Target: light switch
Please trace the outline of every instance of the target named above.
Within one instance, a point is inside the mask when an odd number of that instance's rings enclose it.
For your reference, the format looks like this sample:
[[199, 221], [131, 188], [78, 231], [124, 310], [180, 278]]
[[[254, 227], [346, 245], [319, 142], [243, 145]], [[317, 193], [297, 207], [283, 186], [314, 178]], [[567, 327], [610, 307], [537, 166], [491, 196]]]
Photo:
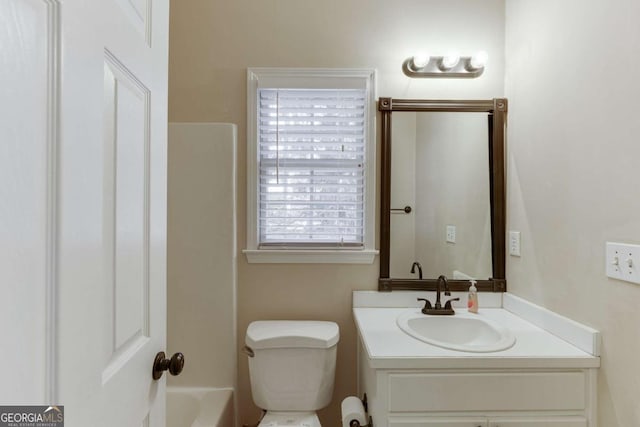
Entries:
[[509, 253], [511, 256], [515, 256], [520, 257], [521, 255], [521, 249], [520, 232], [518, 231], [510, 231], [509, 234]]
[[457, 242], [456, 241], [456, 227], [453, 225], [447, 225], [446, 228], [446, 242], [453, 243]]
[[611, 242], [606, 242], [606, 275], [612, 278], [640, 284], [640, 273], [638, 269], [640, 265], [640, 245]]

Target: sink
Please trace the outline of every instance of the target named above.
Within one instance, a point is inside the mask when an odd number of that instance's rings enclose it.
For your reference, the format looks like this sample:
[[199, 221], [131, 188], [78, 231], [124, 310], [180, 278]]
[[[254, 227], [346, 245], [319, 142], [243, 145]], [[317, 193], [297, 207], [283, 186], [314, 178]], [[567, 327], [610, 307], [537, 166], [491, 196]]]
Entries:
[[401, 330], [413, 337], [426, 343], [448, 349], [470, 352], [493, 352], [506, 350], [514, 345], [516, 340], [512, 332], [506, 328], [491, 320], [482, 317], [482, 314], [473, 314], [466, 312], [459, 312], [452, 316], [431, 316], [422, 314], [419, 310], [411, 310], [398, 316], [396, 321]]

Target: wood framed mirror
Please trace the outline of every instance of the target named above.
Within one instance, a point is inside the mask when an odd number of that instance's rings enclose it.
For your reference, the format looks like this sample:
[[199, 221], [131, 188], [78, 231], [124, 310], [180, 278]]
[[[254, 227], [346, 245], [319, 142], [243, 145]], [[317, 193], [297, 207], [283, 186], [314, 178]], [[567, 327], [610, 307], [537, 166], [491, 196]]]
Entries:
[[[501, 98], [485, 100], [432, 100], [379, 98], [378, 109], [381, 115], [381, 183], [380, 228], [380, 260], [379, 291], [406, 290], [435, 290], [438, 275], [443, 274], [449, 276], [449, 286], [452, 291], [467, 291], [471, 277], [476, 280], [479, 291], [492, 292], [506, 292], [505, 264], [506, 248], [506, 217], [505, 130], [508, 105], [507, 99]], [[465, 136], [439, 136], [440, 144], [446, 147], [455, 144], [458, 138], [473, 146], [457, 147], [458, 153], [447, 155], [458, 160], [462, 157], [474, 157], [478, 163], [472, 167], [483, 172], [482, 179], [465, 176], [466, 164], [446, 162], [433, 158], [434, 149], [417, 149], [409, 153], [408, 162], [412, 163], [431, 156], [430, 165], [420, 164], [414, 170], [431, 172], [432, 181], [438, 186], [440, 181], [448, 179], [444, 174], [467, 185], [464, 180], [479, 182], [486, 188], [468, 190], [466, 194], [483, 194], [486, 211], [475, 206], [468, 207], [457, 204], [448, 208], [450, 213], [466, 210], [484, 215], [486, 225], [484, 233], [487, 237], [475, 236], [467, 239], [476, 243], [467, 247], [464, 259], [480, 258], [478, 254], [486, 252], [484, 273], [468, 274], [451, 267], [451, 262], [430, 266], [427, 270], [427, 277], [406, 277], [391, 267], [392, 255], [401, 252], [392, 246], [392, 213], [408, 218], [413, 215], [414, 231], [417, 223], [423, 230], [426, 224], [435, 229], [426, 234], [438, 235], [438, 245], [449, 253], [465, 245], [456, 246], [455, 225], [448, 225], [447, 219], [436, 221], [433, 212], [422, 214], [429, 209], [443, 205], [442, 196], [439, 200], [417, 201], [415, 207], [400, 201], [400, 206], [392, 206], [392, 143], [394, 135], [392, 117], [399, 112], [420, 113], [448, 113], [416, 121], [423, 124], [415, 129], [428, 129], [440, 123], [448, 123], [449, 128], [456, 130], [467, 125], [460, 123], [461, 118], [483, 123], [482, 131], [475, 130], [474, 142]], [[416, 255], [417, 249], [401, 262], [408, 272], [421, 257], [432, 259], [438, 258], [437, 245], [417, 243], [412, 241], [414, 248], [421, 248], [420, 256]], [[420, 180], [424, 176], [416, 174], [414, 179], [424, 198], [436, 192]], [[434, 145], [433, 138], [417, 138], [414, 131], [415, 146]], [[463, 225], [460, 234], [463, 239], [474, 233], [467, 233]], [[482, 155], [466, 155], [469, 147]], [[412, 232], [408, 234], [404, 233], [422, 239], [422, 234]], [[418, 215], [431, 215], [428, 221]], [[457, 193], [456, 200], [465, 199]], [[461, 256], [455, 262], [463, 264]], [[394, 142], [402, 145], [402, 138]], [[447, 246], [441, 246], [446, 241]]]

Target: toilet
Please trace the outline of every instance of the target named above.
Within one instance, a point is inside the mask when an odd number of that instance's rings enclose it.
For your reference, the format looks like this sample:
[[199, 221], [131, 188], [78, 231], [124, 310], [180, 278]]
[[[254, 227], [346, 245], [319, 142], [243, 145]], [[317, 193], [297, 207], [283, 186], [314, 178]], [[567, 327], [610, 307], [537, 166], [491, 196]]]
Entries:
[[334, 384], [337, 346], [339, 339], [339, 329], [337, 323], [325, 321], [253, 321], [246, 331], [245, 348], [248, 357], [252, 395], [254, 403], [266, 412], [258, 427], [321, 427], [316, 411], [328, 405], [332, 397]]

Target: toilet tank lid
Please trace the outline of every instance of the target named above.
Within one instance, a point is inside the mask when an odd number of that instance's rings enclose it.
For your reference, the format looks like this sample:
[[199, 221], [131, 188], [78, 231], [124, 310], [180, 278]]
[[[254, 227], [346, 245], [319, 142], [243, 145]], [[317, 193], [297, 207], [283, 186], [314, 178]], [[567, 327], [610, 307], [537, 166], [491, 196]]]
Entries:
[[339, 329], [336, 323], [328, 321], [281, 321], [255, 321], [250, 324], [247, 330], [245, 342], [250, 347], [254, 349], [281, 348], [329, 348], [335, 345], [339, 339]]

